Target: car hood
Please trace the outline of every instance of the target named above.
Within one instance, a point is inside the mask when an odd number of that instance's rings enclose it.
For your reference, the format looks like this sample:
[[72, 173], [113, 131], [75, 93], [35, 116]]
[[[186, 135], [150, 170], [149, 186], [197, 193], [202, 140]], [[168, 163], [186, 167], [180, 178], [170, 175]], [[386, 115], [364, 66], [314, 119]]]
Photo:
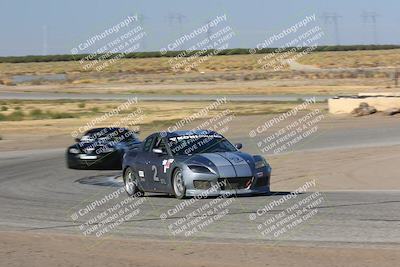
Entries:
[[194, 155], [187, 161], [187, 165], [202, 165], [212, 169], [216, 173], [222, 178], [239, 177], [248, 177], [253, 176], [254, 166], [255, 168], [254, 159], [251, 155], [239, 151], [237, 152], [229, 152], [207, 153], [203, 153]]

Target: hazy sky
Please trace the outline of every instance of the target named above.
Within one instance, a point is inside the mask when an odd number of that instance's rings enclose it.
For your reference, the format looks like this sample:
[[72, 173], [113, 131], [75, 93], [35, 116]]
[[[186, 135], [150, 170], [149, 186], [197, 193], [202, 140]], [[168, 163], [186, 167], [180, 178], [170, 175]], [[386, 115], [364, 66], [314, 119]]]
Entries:
[[[107, 0], [0, 0], [0, 31], [1, 35], [0, 50], [0, 56], [14, 55], [69, 54], [72, 48], [96, 34], [118, 23], [129, 15], [144, 14], [143, 27], [147, 35], [140, 50], [158, 50], [177, 38], [183, 33], [190, 32], [218, 15], [226, 14], [228, 18], [227, 24], [237, 33], [230, 41], [229, 47], [253, 47], [270, 36], [283, 30], [307, 16], [315, 13], [318, 19], [315, 23], [324, 29], [325, 35], [320, 44], [335, 44], [334, 24], [325, 24], [321, 16], [325, 13], [335, 13], [341, 16], [338, 20], [339, 39], [341, 44], [369, 44], [374, 42], [373, 33], [373, 23], [365, 24], [360, 16], [364, 12], [375, 12], [379, 15], [376, 22], [377, 39], [380, 44], [400, 44], [400, 0], [281, 0], [277, 1], [261, 0], [205, 0], [201, 1], [187, 0]], [[177, 18], [176, 14], [184, 15], [180, 24]], [[171, 14], [175, 14], [175, 19], [171, 19]]]

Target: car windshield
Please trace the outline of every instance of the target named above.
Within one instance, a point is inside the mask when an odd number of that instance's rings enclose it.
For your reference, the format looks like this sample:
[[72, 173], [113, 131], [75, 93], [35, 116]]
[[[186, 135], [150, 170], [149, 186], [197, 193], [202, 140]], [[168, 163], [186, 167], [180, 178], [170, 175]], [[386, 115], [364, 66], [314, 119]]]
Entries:
[[102, 129], [97, 129], [91, 130], [85, 133], [85, 135], [81, 137], [81, 142], [94, 142], [94, 141], [102, 143], [113, 142], [130, 141], [135, 139], [135, 135], [134, 132], [128, 130], [123, 128], [104, 128]]
[[168, 138], [168, 143], [171, 150], [174, 155], [189, 155], [201, 153], [229, 152], [233, 152], [237, 150], [229, 141], [222, 136], [217, 134], [213, 134], [209, 135], [188, 135]]

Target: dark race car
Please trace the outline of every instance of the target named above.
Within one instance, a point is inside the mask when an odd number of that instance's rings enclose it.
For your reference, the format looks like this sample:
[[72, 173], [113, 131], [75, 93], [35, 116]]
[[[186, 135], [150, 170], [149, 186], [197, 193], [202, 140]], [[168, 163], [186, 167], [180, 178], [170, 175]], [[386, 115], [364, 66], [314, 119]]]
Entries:
[[123, 177], [126, 190], [129, 196], [140, 195], [144, 192], [160, 192], [172, 194], [179, 198], [202, 195], [207, 196], [214, 196], [222, 194], [249, 194], [268, 193], [270, 189], [270, 183], [271, 167], [263, 157], [257, 155], [253, 156], [239, 151], [241, 144], [234, 145], [221, 135], [213, 131], [205, 130], [180, 131], [165, 133], [155, 133], [146, 138], [138, 149], [129, 151], [125, 154], [123, 162]]
[[67, 166], [72, 169], [104, 170], [121, 170], [122, 166], [122, 160], [123, 156], [127, 151], [140, 145], [140, 141], [137, 137], [135, 132], [125, 128], [95, 128], [88, 131], [80, 138], [75, 139], [77, 143], [69, 147], [66, 152]]

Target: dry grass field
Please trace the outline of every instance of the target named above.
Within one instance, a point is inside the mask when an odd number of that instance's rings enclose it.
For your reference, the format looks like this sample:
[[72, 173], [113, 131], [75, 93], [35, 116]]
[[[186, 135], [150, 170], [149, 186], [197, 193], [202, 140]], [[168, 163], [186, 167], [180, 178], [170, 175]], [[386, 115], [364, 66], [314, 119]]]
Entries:
[[[353, 67], [357, 68], [362, 67], [391, 67], [400, 65], [400, 49], [386, 50], [335, 52], [318, 52], [312, 53], [300, 58], [298, 61], [303, 64], [307, 64], [317, 66], [322, 68]], [[48, 74], [53, 73], [58, 74], [73, 73], [98, 72], [92, 69], [85, 70], [79, 62], [67, 61], [69, 62], [51, 62], [29, 63], [0, 63], [0, 73], [4, 76], [24, 74]], [[226, 72], [239, 71], [253, 71], [260, 70], [260, 65], [257, 61], [266, 55], [261, 54], [256, 55], [239, 55], [217, 56], [211, 57], [196, 68], [190, 71], [194, 73], [201, 71]], [[122, 59], [101, 71], [115, 73], [126, 72], [140, 74], [148, 74], [171, 73], [171, 65], [169, 62], [170, 58], [147, 58], [139, 59]]]
[[[9, 101], [0, 101], [0, 123], [2, 131], [7, 131], [7, 123], [30, 121], [37, 126], [37, 121], [48, 120], [71, 119], [75, 122], [81, 123], [87, 120], [104, 114], [116, 109], [126, 102], [116, 101], [95, 101], [49, 100], [44, 101], [40, 100], [13, 100]], [[119, 113], [110, 120], [105, 121], [106, 124], [112, 122], [115, 118], [124, 117], [133, 112], [140, 110], [146, 117], [141, 124], [148, 124], [157, 121], [168, 121], [180, 119], [192, 115], [215, 102], [198, 101], [194, 102], [166, 101], [148, 101], [136, 103], [130, 104], [128, 108], [121, 109]], [[299, 104], [295, 102], [254, 102], [250, 105], [246, 102], [228, 102], [220, 105], [214, 109], [210, 109], [206, 117], [213, 116], [227, 109], [238, 115], [273, 114], [284, 112]], [[321, 108], [327, 105], [323, 103], [315, 105]], [[47, 114], [62, 114], [59, 116], [52, 116]], [[14, 115], [17, 113], [21, 115]]]
[[[58, 74], [84, 72], [98, 72], [92, 69], [86, 70], [83, 67], [79, 62], [68, 61], [66, 62], [50, 62], [28, 63], [0, 63], [0, 73], [5, 75], [28, 74], [43, 74], [54, 73]], [[153, 73], [171, 73], [171, 65], [169, 62], [170, 58], [135, 58], [131, 59], [121, 59], [116, 63], [105, 69], [101, 72], [113, 72], [111, 73], [125, 72], [145, 74]], [[246, 70], [255, 70], [260, 67], [256, 61], [264, 55], [233, 55], [231, 56], [214, 56], [202, 63], [200, 68], [192, 70], [192, 72], [197, 72], [200, 70], [223, 71]]]
[[299, 62], [303, 64], [311, 65], [316, 66], [322, 68], [356, 68], [379, 67], [400, 67], [400, 49], [393, 49], [395, 50], [353, 51], [325, 52], [313, 53], [306, 56], [300, 59]]
[[[0, 63], [0, 89], [5, 91], [22, 92], [105, 93], [144, 94], [300, 94], [337, 94], [356, 93], [362, 91], [368, 92], [393, 90], [393, 67], [400, 65], [400, 49], [390, 50], [339, 52], [315, 52], [300, 58], [297, 63], [321, 68], [321, 71], [301, 71], [301, 65], [297, 64], [296, 70], [292, 70], [287, 66], [279, 71], [263, 70], [257, 61], [266, 55], [238, 55], [210, 57], [196, 68], [188, 72], [174, 72], [170, 63], [170, 58], [123, 59], [99, 72], [92, 69], [86, 70], [77, 62], [19, 63]], [[61, 75], [61, 79], [38, 78], [16, 81], [16, 75], [55, 75]], [[332, 71], [328, 68], [339, 68], [342, 67], [360, 68], [356, 70], [338, 70]], [[383, 67], [379, 70], [369, 68], [371, 67]]]

